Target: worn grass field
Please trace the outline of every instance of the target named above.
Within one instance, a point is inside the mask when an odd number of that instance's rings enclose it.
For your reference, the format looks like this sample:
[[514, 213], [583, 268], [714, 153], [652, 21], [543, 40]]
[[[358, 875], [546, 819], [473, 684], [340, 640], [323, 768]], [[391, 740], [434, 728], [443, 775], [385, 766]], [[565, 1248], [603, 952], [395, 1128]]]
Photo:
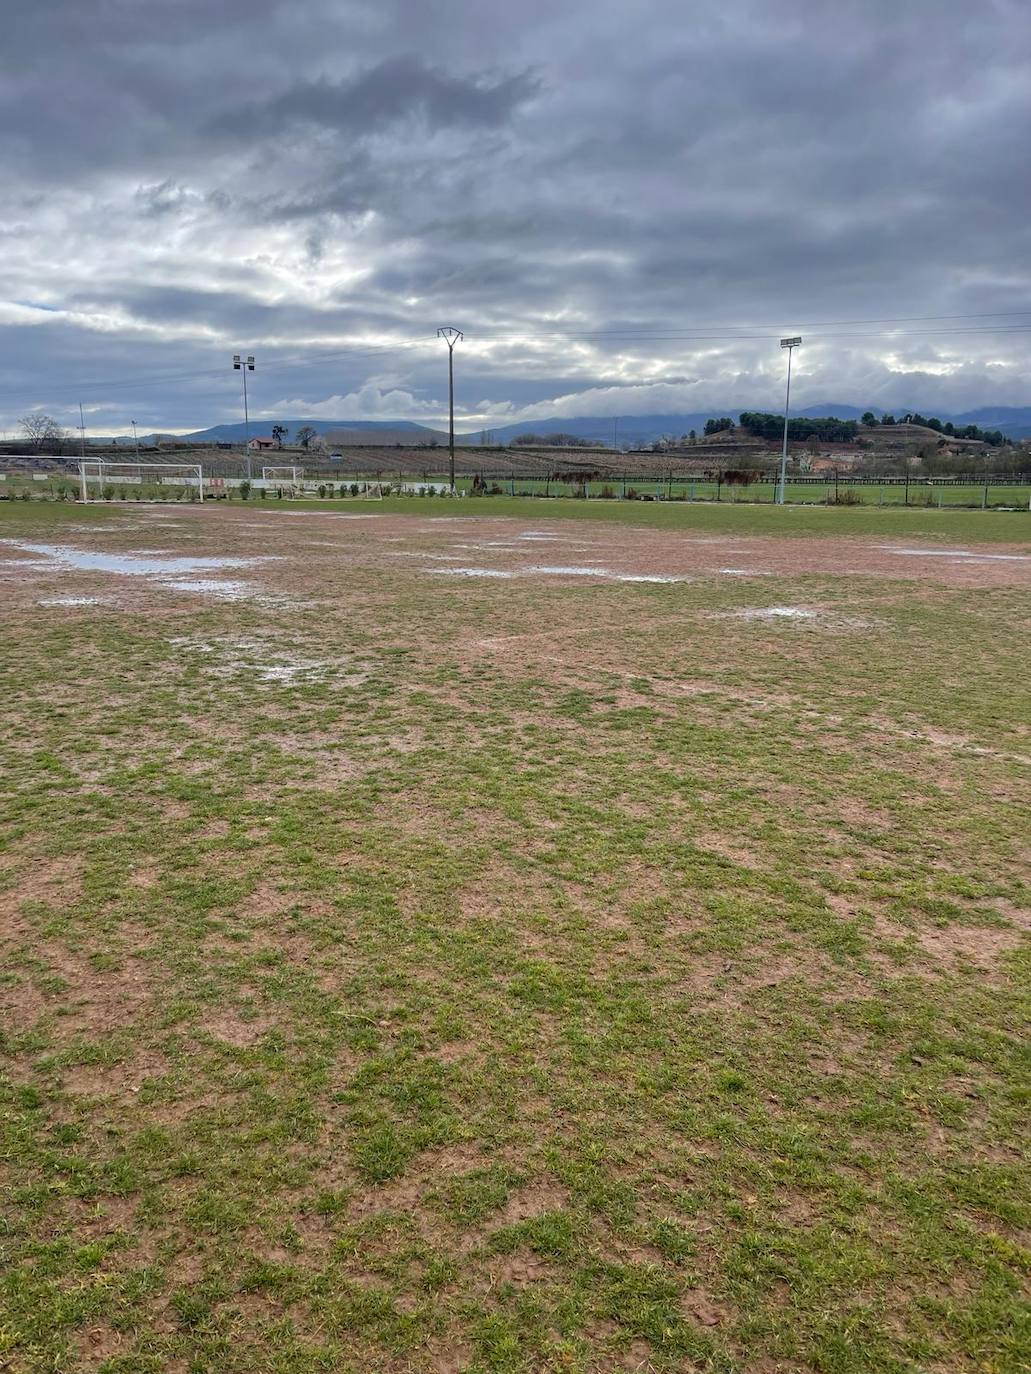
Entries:
[[[404, 502], [353, 522], [311, 513], [0, 507], [0, 536], [30, 544], [279, 558], [224, 577], [253, 581], [237, 598], [144, 577], [64, 569], [18, 544], [0, 545], [2, 1068], [3, 1255], [0, 1366], [17, 1373], [416, 1374], [704, 1370], [727, 1374], [1016, 1374], [1028, 1360], [1027, 993], [1029, 699], [1027, 522], [1000, 514], [618, 508], [617, 526], [496, 502], [490, 536]], [[698, 566], [674, 585], [554, 575], [436, 576], [451, 561], [508, 564], [548, 520], [550, 561], [566, 561], [677, 558], [679, 537]], [[1008, 555], [992, 561], [873, 555], [883, 539]], [[812, 538], [840, 535], [841, 569], [804, 563]], [[754, 576], [716, 571], [751, 557]]]

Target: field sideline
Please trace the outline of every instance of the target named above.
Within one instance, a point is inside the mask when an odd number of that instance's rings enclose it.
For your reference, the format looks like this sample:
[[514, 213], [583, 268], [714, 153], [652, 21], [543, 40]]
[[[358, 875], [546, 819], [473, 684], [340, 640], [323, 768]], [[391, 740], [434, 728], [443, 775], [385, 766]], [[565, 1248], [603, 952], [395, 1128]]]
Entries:
[[1018, 1374], [1030, 1356], [1027, 1150], [1031, 516], [999, 512], [620, 503], [497, 498], [90, 505], [0, 503], [0, 942], [0, 1082], [5, 1234], [0, 1289], [0, 1366], [17, 1374], [494, 1374], [709, 1371], [719, 1374]]

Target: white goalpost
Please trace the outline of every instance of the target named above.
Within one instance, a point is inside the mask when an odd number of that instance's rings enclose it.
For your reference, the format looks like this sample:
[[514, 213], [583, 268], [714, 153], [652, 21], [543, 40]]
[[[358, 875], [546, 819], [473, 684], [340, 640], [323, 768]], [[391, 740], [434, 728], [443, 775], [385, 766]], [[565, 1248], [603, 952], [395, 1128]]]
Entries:
[[90, 502], [89, 486], [91, 482], [99, 483], [101, 501], [104, 487], [116, 483], [124, 485], [142, 485], [147, 482], [162, 485], [196, 488], [200, 502], [204, 500], [204, 480], [203, 465], [198, 463], [134, 462], [114, 462], [98, 458], [81, 460], [79, 466], [81, 500], [84, 505]]
[[300, 466], [283, 465], [279, 466], [262, 466], [262, 479], [269, 481], [284, 480], [296, 485], [300, 484], [303, 479], [303, 470]]

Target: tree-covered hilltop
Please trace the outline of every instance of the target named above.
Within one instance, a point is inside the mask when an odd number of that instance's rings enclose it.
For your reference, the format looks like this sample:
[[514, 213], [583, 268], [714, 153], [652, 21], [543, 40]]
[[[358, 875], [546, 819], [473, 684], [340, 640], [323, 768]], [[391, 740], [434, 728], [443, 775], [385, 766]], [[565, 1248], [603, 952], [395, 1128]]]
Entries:
[[951, 420], [943, 422], [937, 417], [925, 417], [917, 412], [908, 412], [896, 420], [894, 415], [885, 413], [879, 420], [872, 411], [866, 411], [862, 417], [862, 422], [866, 427], [891, 426], [898, 424], [910, 424], [928, 428], [949, 437], [980, 441], [990, 445], [999, 446], [1010, 441], [1000, 429], [986, 430], [974, 424], [956, 427]]
[[[802, 442], [813, 436], [824, 442], [844, 443], [854, 441], [858, 435], [860, 425], [854, 420], [843, 420], [831, 417], [799, 417], [788, 419], [788, 437], [790, 442]], [[784, 416], [762, 412], [741, 412], [739, 418], [741, 427], [754, 436], [769, 440], [781, 439], [784, 431]]]

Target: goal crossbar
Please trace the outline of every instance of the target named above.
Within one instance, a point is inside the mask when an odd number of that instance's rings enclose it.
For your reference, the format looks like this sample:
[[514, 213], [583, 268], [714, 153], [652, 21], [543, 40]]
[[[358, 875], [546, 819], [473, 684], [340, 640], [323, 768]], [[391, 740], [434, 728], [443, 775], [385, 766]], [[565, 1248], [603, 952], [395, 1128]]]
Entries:
[[89, 503], [89, 481], [98, 481], [102, 487], [107, 480], [117, 480], [118, 472], [137, 474], [144, 470], [157, 474], [157, 485], [161, 484], [161, 475], [178, 478], [179, 484], [196, 485], [200, 502], [204, 500], [204, 476], [202, 464], [186, 463], [179, 464], [160, 462], [116, 462], [98, 458], [79, 460], [79, 468], [81, 499], [83, 504]]

